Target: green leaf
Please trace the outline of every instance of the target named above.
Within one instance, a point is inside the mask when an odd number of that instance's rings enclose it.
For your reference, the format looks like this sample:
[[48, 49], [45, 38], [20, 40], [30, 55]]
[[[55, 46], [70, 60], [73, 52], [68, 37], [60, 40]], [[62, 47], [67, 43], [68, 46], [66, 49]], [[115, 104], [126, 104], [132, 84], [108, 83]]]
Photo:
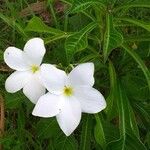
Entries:
[[71, 13], [77, 13], [87, 9], [88, 8], [95, 4], [96, 5], [100, 6], [98, 7], [103, 6], [104, 8], [104, 5], [101, 0], [82, 0], [78, 1], [80, 0], [75, 0], [71, 9]]
[[141, 101], [150, 100], [150, 94], [149, 89], [147, 83], [147, 79], [146, 81], [144, 77], [143, 79], [143, 72], [138, 70], [140, 69], [139, 68], [135, 68], [134, 73], [130, 74], [132, 73], [127, 73], [127, 75], [123, 77], [123, 83], [129, 96], [133, 98], [134, 100], [132, 101]]
[[6, 16], [1, 13], [0, 14], [0, 18], [11, 27], [14, 29], [19, 33], [25, 38], [27, 38], [27, 35], [24, 30], [20, 25], [19, 23], [18, 23], [14, 20], [13, 19]]
[[0, 61], [3, 60], [3, 54], [4, 52], [0, 50]]
[[150, 149], [150, 131], [149, 131], [146, 136], [145, 144], [146, 143], [147, 144], [147, 148]]
[[97, 113], [96, 115], [95, 113], [96, 125], [94, 129], [94, 135], [97, 143], [101, 145], [100, 146], [104, 149], [106, 148], [106, 143], [105, 134], [103, 129], [103, 125], [100, 117]]
[[[109, 121], [105, 121], [104, 119], [103, 126], [103, 127], [105, 135], [106, 142], [107, 144], [113, 141], [118, 140], [118, 139], [120, 135], [119, 131], [118, 126], [114, 126], [114, 123], [113, 125], [111, 121], [113, 120]], [[119, 121], [117, 119], [119, 118], [114, 118], [115, 121]]]
[[[133, 110], [129, 102], [129, 100], [126, 94], [126, 92], [124, 88], [121, 84], [119, 80], [117, 80], [117, 78], [114, 66], [113, 65], [110, 61], [109, 64], [109, 68], [111, 84], [111, 88], [115, 94], [115, 99], [117, 102], [118, 111], [119, 115], [119, 121], [120, 137], [119, 139], [111, 142], [107, 145], [107, 150], [115, 149], [116, 150], [126, 150], [134, 148], [135, 149], [133, 146], [134, 146], [134, 144], [132, 145], [127, 144], [130, 140], [130, 136], [127, 136], [130, 134], [132, 138], [133, 136], [137, 139], [139, 138], [139, 133], [138, 129], [137, 124]], [[140, 140], [138, 140], [138, 144], [142, 149], [140, 150], [144, 150], [145, 148], [143, 144], [142, 144]], [[135, 141], [137, 142], [137, 140]]]
[[150, 73], [147, 67], [142, 60], [136, 53], [137, 52], [135, 52], [128, 47], [128, 46], [124, 44], [124, 45], [121, 46], [133, 57], [133, 58], [139, 65], [143, 72], [147, 80], [147, 82], [150, 90]]
[[[24, 131], [26, 118], [25, 120], [25, 114], [23, 110], [23, 107], [21, 106], [18, 112], [17, 125], [18, 126], [17, 131], [18, 129], [17, 133], [18, 132], [17, 134], [20, 144], [23, 143], [24, 143], [25, 138]], [[22, 145], [18, 145], [18, 150], [20, 148], [21, 149], [24, 147]], [[24, 136], [22, 136], [23, 134]]]
[[116, 91], [117, 89], [118, 93], [117, 99], [119, 114], [119, 121], [120, 133], [120, 137], [117, 141], [113, 141], [108, 144], [107, 149], [108, 150], [114, 149], [117, 150], [137, 150], [135, 149], [140, 148], [140, 150], [145, 150], [145, 147], [138, 137], [135, 135], [137, 135], [137, 131], [135, 130], [138, 130], [137, 125], [135, 121], [134, 114], [133, 114], [131, 106], [129, 105], [129, 101], [127, 97], [124, 89], [120, 83], [119, 82]]
[[150, 32], [150, 22], [146, 22], [139, 20], [128, 18], [117, 18], [117, 20], [119, 20], [120, 22], [120, 20], [128, 22], [140, 27], [141, 27]]
[[44, 38], [45, 44], [49, 44], [50, 43], [61, 39], [66, 38], [69, 36], [66, 32], [65, 34], [63, 33], [61, 34], [57, 34], [53, 36], [45, 38], [45, 40]]
[[37, 123], [36, 128], [38, 137], [42, 139], [53, 137], [57, 136], [60, 132], [61, 132], [59, 127], [58, 126], [57, 121], [56, 123], [56, 119], [52, 118], [48, 119], [43, 118], [45, 119], [42, 119]]
[[92, 120], [90, 115], [86, 115], [84, 119], [83, 120], [82, 125], [82, 129], [81, 136], [80, 145], [79, 149], [82, 150], [91, 150], [91, 139], [92, 131], [91, 133], [92, 127]]
[[117, 80], [115, 69], [111, 61], [109, 61], [109, 68], [110, 84], [110, 92], [108, 97], [107, 98], [107, 105], [106, 109], [107, 115], [108, 120], [114, 119], [112, 118], [117, 115], [117, 113], [118, 109], [116, 108], [117, 102], [116, 103], [117, 92], [116, 87], [117, 89], [117, 85], [116, 78]]
[[123, 38], [121, 34], [114, 28], [113, 21], [113, 17], [108, 14], [107, 13], [106, 20], [106, 28], [104, 36], [103, 46], [104, 62], [106, 62], [108, 58], [108, 57], [112, 50], [118, 47], [122, 44], [123, 40]]
[[146, 148], [142, 142], [134, 135], [132, 133], [132, 135], [129, 133], [127, 133], [126, 136], [126, 141], [122, 140], [124, 139], [122, 138], [116, 141], [114, 141], [110, 143], [109, 144], [107, 148], [107, 150], [146, 150]]
[[148, 0], [143, 0], [141, 1], [138, 0], [129, 2], [127, 1], [126, 3], [126, 0], [124, 4], [123, 2], [122, 5], [117, 6], [119, 7], [114, 8], [115, 13], [116, 12], [121, 10], [121, 9], [125, 10], [123, 9], [127, 9], [135, 7], [141, 7], [150, 8], [150, 1]]
[[99, 57], [99, 55], [95, 54], [90, 54], [84, 57], [80, 60], [79, 59], [79, 63], [82, 63], [94, 60], [94, 59]]
[[24, 96], [19, 92], [15, 94], [6, 93], [4, 99], [5, 97], [5, 104], [7, 109], [12, 109], [19, 108], [23, 102]]
[[[126, 134], [124, 133], [126, 129], [127, 128], [132, 131], [135, 135], [139, 136], [138, 130], [134, 114], [132, 108], [126, 95], [126, 94], [125, 90], [121, 87], [119, 83], [117, 83], [117, 79], [115, 69], [112, 63], [110, 61], [109, 64], [110, 80], [111, 85], [111, 89], [113, 92], [115, 96], [113, 98], [117, 99], [117, 104], [115, 105], [118, 105], [119, 117], [120, 122], [121, 124], [120, 128], [122, 135]], [[123, 121], [127, 118], [129, 119], [125, 121], [125, 122]], [[110, 110], [116, 109], [115, 108], [114, 106], [113, 109]], [[114, 103], [113, 105], [115, 106]]]
[[128, 36], [124, 37], [124, 40], [128, 42], [132, 42], [139, 41], [137, 42], [146, 41], [150, 41], [150, 36], [145, 35], [143, 36]]
[[59, 134], [55, 140], [54, 138], [54, 144], [55, 150], [77, 150], [78, 148], [78, 144], [76, 140], [73, 136], [70, 136], [68, 137], [63, 134]]
[[[21, 104], [21, 106], [18, 112], [19, 112], [18, 115], [17, 123], [18, 125], [18, 129], [20, 132], [23, 128], [24, 130], [25, 124], [25, 115], [23, 110], [23, 106]], [[20, 136], [20, 133], [19, 134]]]
[[149, 109], [149, 105], [141, 103], [142, 102], [137, 102], [136, 104], [134, 101], [134, 105], [136, 112], [141, 120], [143, 125], [146, 130], [150, 130], [150, 125], [149, 127], [150, 123], [150, 117], [149, 112], [150, 114]]
[[[138, 130], [137, 127], [137, 123], [136, 125], [135, 120], [134, 116], [135, 117], [132, 111], [132, 107], [130, 106], [129, 101], [126, 94], [125, 90], [120, 84], [119, 82], [118, 87], [118, 94], [117, 101], [119, 113], [120, 128], [121, 138], [123, 138], [124, 142], [126, 139], [126, 134], [129, 130], [132, 134], [133, 132], [136, 136], [137, 134], [136, 130], [137, 131]], [[132, 115], [131, 113], [132, 112]]]
[[93, 22], [89, 24], [81, 30], [79, 32], [75, 33], [67, 38], [65, 42], [65, 46], [66, 54], [68, 61], [69, 63], [75, 53], [84, 49], [88, 46], [87, 33], [88, 33], [96, 27], [98, 25], [94, 22]]
[[38, 17], [34, 16], [31, 20], [30, 19], [25, 29], [25, 31], [30, 32], [44, 33], [48, 33], [53, 35], [65, 33], [62, 31], [48, 26]]

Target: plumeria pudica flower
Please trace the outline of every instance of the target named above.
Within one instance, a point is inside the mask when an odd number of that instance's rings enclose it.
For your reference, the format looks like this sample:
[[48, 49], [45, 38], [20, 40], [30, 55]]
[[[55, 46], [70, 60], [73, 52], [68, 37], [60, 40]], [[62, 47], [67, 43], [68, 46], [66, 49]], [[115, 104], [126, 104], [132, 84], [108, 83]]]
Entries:
[[34, 39], [30, 39], [25, 45], [23, 51], [15, 47], [9, 47], [5, 50], [4, 55], [4, 60], [5, 62], [8, 66], [16, 71], [10, 75], [7, 79], [5, 83], [5, 87], [8, 92], [13, 93], [14, 93], [22, 89], [23, 87], [23, 93], [32, 101], [30, 102], [36, 103], [40, 96], [43, 96], [41, 95], [45, 94], [45, 87], [41, 84], [40, 77], [40, 66], [43, 58], [46, 51], [43, 40], [39, 38], [32, 38]]
[[91, 114], [100, 112], [102, 110], [106, 107], [106, 103], [104, 98], [100, 92], [94, 88], [93, 89], [94, 81], [94, 64], [92, 63], [86, 63], [76, 66], [68, 75], [63, 71], [58, 69], [52, 65], [48, 64], [43, 64], [41, 67], [41, 77], [43, 84], [47, 89], [49, 91], [46, 95], [41, 96], [36, 104], [34, 109], [32, 113], [34, 116], [45, 117], [51, 117], [56, 116], [56, 118], [60, 127], [64, 133], [68, 136], [76, 129], [80, 122], [81, 118], [81, 114], [82, 112], [87, 113], [91, 113]]

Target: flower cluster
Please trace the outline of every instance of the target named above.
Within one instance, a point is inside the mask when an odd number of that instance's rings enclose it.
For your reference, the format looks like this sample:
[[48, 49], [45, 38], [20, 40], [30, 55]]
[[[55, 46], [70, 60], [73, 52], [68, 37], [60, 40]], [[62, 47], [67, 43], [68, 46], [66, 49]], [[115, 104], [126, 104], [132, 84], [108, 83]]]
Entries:
[[[14, 47], [8, 47], [4, 53], [4, 60], [8, 66], [16, 71], [9, 76], [6, 81], [5, 86], [6, 90], [11, 93], [14, 93], [22, 89], [23, 89], [23, 92], [30, 101], [35, 104], [32, 114], [35, 116], [44, 117], [51, 117], [56, 116], [59, 125], [63, 132], [68, 136], [74, 131], [79, 124], [81, 119], [81, 112], [90, 113], [98, 113], [106, 107], [106, 103], [104, 98], [100, 92], [93, 87], [94, 83], [94, 63], [86, 63], [80, 64], [73, 69], [68, 75], [66, 72], [55, 67], [55, 65], [47, 64], [41, 64], [43, 58], [46, 51], [43, 40], [39, 38], [33, 38], [26, 43], [23, 51], [19, 49]], [[46, 88], [48, 92], [46, 94]]]

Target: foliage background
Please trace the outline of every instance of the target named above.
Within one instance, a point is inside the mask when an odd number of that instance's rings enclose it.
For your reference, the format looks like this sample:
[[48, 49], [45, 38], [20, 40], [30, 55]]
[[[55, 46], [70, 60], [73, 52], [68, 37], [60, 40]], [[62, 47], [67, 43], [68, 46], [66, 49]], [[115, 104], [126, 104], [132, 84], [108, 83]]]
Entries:
[[[0, 93], [4, 98], [5, 112], [5, 118], [0, 118], [5, 120], [5, 131], [1, 137], [0, 142], [5, 150], [81, 150], [146, 150], [150, 149], [150, 57], [150, 0], [63, 0], [59, 1], [49, 0], [45, 1], [25, 0], [1, 0], [0, 3]], [[96, 80], [95, 87], [102, 92], [106, 99], [107, 103], [107, 108], [98, 114], [93, 115], [83, 114], [81, 123], [72, 135], [68, 137], [65, 136], [58, 126], [55, 118], [45, 119], [31, 116], [31, 113], [34, 106], [21, 92], [10, 94], [5, 91], [4, 84], [6, 79], [12, 71], [4, 64], [3, 57], [3, 53], [6, 48], [12, 45], [22, 49], [27, 40], [36, 36], [44, 39], [46, 45], [47, 51], [44, 61], [49, 63], [58, 64], [60, 68], [69, 71], [71, 68], [70, 64], [77, 65], [75, 64], [91, 61], [95, 63], [95, 78]]]

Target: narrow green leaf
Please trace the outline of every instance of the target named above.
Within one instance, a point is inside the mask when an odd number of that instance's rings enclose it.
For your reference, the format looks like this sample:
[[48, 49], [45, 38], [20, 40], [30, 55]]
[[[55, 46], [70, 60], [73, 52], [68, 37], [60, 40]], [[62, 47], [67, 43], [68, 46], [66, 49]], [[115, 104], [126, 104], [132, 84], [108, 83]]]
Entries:
[[14, 20], [13, 19], [6, 16], [1, 13], [0, 14], [0, 18], [11, 27], [14, 29], [19, 33], [25, 38], [27, 38], [27, 35], [24, 30], [20, 25], [19, 23], [18, 23]]
[[53, 118], [47, 119], [43, 118], [45, 119], [41, 119], [37, 124], [36, 127], [38, 138], [45, 139], [45, 138], [49, 138], [57, 136], [59, 132], [60, 133], [61, 132], [59, 127], [58, 126], [58, 125], [55, 119]]
[[138, 0], [129, 2], [127, 1], [126, 3], [122, 3], [122, 5], [117, 6], [119, 7], [114, 8], [115, 13], [116, 12], [121, 10], [122, 9], [127, 9], [135, 7], [141, 7], [150, 8], [150, 1], [148, 0], [143, 0], [141, 1]]
[[95, 4], [101, 6], [105, 7], [104, 6], [104, 5], [101, 0], [82, 0], [78, 1], [80, 0], [75, 0], [72, 7], [70, 12], [73, 13], [77, 13], [82, 11], [85, 10], [91, 6]]
[[7, 109], [16, 109], [20, 107], [23, 102], [24, 97], [23, 96], [21, 93], [17, 93], [14, 95], [15, 94], [6, 93], [5, 96], [5, 105]]
[[94, 60], [94, 59], [99, 57], [99, 55], [95, 54], [90, 54], [84, 57], [80, 60], [79, 59], [79, 63], [82, 63]]
[[142, 142], [140, 140], [136, 135], [137, 135], [135, 128], [137, 128], [137, 125], [133, 117], [134, 114], [133, 113], [131, 114], [132, 109], [129, 103], [129, 101], [126, 95], [125, 90], [120, 83], [119, 81], [117, 85], [118, 85], [116, 90], [118, 91], [117, 101], [119, 113], [119, 120], [120, 134], [120, 138], [118, 140], [110, 142], [107, 147], [107, 150], [113, 150], [111, 149], [120, 150], [137, 150], [135, 149], [140, 148], [140, 150], [144, 150], [146, 149]]
[[69, 36], [66, 32], [66, 34], [62, 33], [64, 34], [57, 34], [53, 36], [45, 38], [45, 40], [44, 38], [45, 44], [49, 44], [50, 43], [61, 39], [66, 38]]
[[[24, 129], [25, 125], [25, 115], [23, 111], [23, 107], [24, 106], [20, 105], [20, 108], [18, 112], [18, 120], [17, 118], [18, 130], [22, 131], [20, 130]], [[20, 134], [20, 133], [19, 132], [19, 134]]]
[[[125, 143], [124, 140], [122, 138], [118, 140], [114, 141], [110, 143], [109, 144], [107, 148], [107, 150], [146, 150], [146, 148], [142, 142], [134, 135], [132, 133], [132, 135], [129, 133], [127, 133], [126, 135], [126, 139]], [[124, 145], [124, 147], [121, 146]]]
[[122, 46], [133, 58], [139, 65], [143, 72], [147, 80], [147, 82], [150, 90], [150, 73], [148, 69], [142, 60], [136, 53], [137, 52], [135, 52], [128, 47], [127, 45], [123, 44]]
[[30, 19], [25, 29], [25, 31], [30, 32], [44, 33], [48, 33], [54, 35], [59, 34], [63, 34], [64, 32], [60, 30], [47, 26], [39, 17], [34, 16], [31, 20]]
[[134, 103], [134, 106], [139, 117], [142, 121], [143, 126], [144, 124], [145, 129], [146, 129], [150, 130], [150, 125], [149, 127], [150, 123], [150, 119], [149, 110], [149, 106], [146, 105], [148, 104], [144, 104], [141, 102], [137, 102], [139, 103]]
[[[132, 145], [127, 144], [127, 143], [129, 140], [129, 138], [127, 134], [130, 134], [131, 136], [135, 136], [135, 138], [139, 139], [139, 133], [136, 120], [135, 121], [135, 116], [132, 108], [129, 102], [129, 100], [126, 94], [126, 92], [124, 88], [121, 84], [119, 80], [117, 80], [117, 78], [116, 74], [115, 69], [111, 61], [109, 62], [109, 66], [111, 89], [113, 92], [115, 96], [115, 101], [117, 102], [116, 106], [118, 107], [119, 118], [119, 122], [120, 138], [117, 140], [110, 142], [107, 146], [107, 150], [115, 149], [116, 150], [126, 150], [131, 149], [134, 144]], [[146, 149], [145, 148], [142, 143], [138, 140], [139, 142], [138, 143], [139, 147], [142, 147], [142, 150]], [[113, 108], [115, 109], [114, 106]], [[107, 111], [108, 113], [108, 110]]]
[[137, 138], [140, 138], [139, 131], [136, 118], [132, 107], [129, 103], [128, 105], [129, 117], [129, 121], [132, 132], [134, 133]]
[[103, 46], [104, 62], [106, 62], [108, 58], [108, 57], [112, 50], [118, 47], [122, 44], [123, 40], [123, 38], [121, 34], [114, 28], [113, 21], [113, 17], [108, 14], [106, 16], [106, 28], [104, 36]]
[[4, 60], [3, 59], [3, 53], [4, 53], [1, 49], [0, 52], [0, 61]]
[[84, 49], [88, 46], [87, 33], [88, 33], [96, 27], [98, 25], [94, 22], [93, 22], [89, 24], [81, 30], [79, 32], [75, 33], [67, 38], [65, 42], [65, 46], [66, 54], [68, 61], [69, 63], [75, 53]]
[[145, 36], [128, 36], [124, 37], [124, 40], [128, 42], [132, 42], [139, 41], [137, 42], [146, 41], [150, 41], [150, 36], [149, 36], [143, 35]]
[[121, 136], [119, 137], [123, 138], [124, 142], [126, 139], [126, 133], [128, 132], [132, 133], [130, 134], [138, 135], [138, 128], [136, 123], [134, 114], [131, 106], [129, 102], [129, 98], [128, 100], [125, 90], [119, 82], [118, 87], [118, 96], [117, 101], [119, 113], [120, 129]]
[[80, 145], [79, 149], [82, 150], [91, 150], [91, 139], [90, 141], [91, 137], [91, 135], [92, 131], [91, 133], [92, 127], [92, 120], [90, 115], [86, 115], [84, 119], [83, 118], [82, 129], [81, 136]]
[[78, 144], [75, 138], [73, 137], [75, 136], [70, 136], [68, 137], [63, 134], [61, 134], [57, 135], [57, 136], [54, 140], [54, 144], [55, 150], [77, 150], [78, 148]]
[[20, 105], [20, 108], [18, 112], [17, 125], [18, 129], [17, 127], [17, 135], [19, 139], [20, 145], [18, 145], [18, 148], [23, 149], [25, 149], [25, 145], [24, 147], [20, 144], [24, 142], [25, 138], [26, 137], [21, 135], [24, 135], [25, 121], [26, 121], [25, 116], [23, 109], [23, 106]]
[[94, 133], [95, 137], [97, 143], [101, 145], [100, 146], [104, 149], [106, 148], [106, 143], [105, 134], [103, 128], [102, 122], [100, 117], [97, 113], [96, 115], [95, 113], [96, 125], [94, 129]]
[[113, 118], [116, 114], [117, 110], [118, 111], [116, 107], [117, 105], [116, 99], [117, 95], [117, 89], [116, 91], [117, 86], [116, 79], [117, 78], [116, 75], [115, 69], [111, 61], [109, 61], [109, 68], [110, 84], [110, 91], [109, 95], [107, 99], [107, 105], [106, 109], [107, 115], [108, 120], [114, 119]]
[[146, 22], [139, 20], [128, 18], [117, 18], [117, 20], [119, 20], [120, 22], [120, 20], [128, 22], [136, 25], [137, 26], [141, 27], [150, 32], [150, 22]]

